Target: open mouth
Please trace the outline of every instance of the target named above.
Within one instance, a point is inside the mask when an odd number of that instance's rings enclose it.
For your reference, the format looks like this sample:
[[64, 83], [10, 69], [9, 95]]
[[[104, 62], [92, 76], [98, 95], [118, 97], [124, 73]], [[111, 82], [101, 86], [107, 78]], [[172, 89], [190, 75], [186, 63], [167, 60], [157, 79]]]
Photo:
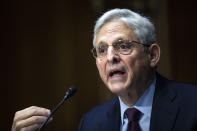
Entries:
[[116, 69], [117, 70], [111, 70], [109, 73], [109, 77], [117, 76], [121, 76], [125, 74], [125, 71], [120, 70]]

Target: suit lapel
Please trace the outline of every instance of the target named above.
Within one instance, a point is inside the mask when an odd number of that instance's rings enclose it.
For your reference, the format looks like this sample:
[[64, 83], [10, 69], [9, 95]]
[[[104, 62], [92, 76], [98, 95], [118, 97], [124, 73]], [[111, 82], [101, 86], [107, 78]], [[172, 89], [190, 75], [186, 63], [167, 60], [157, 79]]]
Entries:
[[117, 97], [114, 102], [113, 106], [109, 108], [109, 110], [107, 112], [107, 123], [109, 123], [107, 128], [109, 129], [106, 131], [120, 131], [120, 107], [118, 97]]
[[173, 89], [172, 85], [170, 81], [157, 74], [157, 79], [155, 92], [153, 104], [152, 109], [151, 119], [150, 124], [150, 131], [169, 131], [173, 130], [173, 126], [175, 122], [177, 114], [178, 114], [178, 108], [176, 102], [176, 93]]

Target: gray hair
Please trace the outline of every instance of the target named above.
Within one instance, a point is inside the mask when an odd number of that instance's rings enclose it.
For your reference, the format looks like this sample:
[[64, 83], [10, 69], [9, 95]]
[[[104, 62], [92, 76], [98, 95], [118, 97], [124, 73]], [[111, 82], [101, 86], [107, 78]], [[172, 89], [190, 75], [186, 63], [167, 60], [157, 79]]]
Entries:
[[94, 29], [93, 44], [94, 48], [96, 44], [96, 38], [97, 34], [104, 24], [113, 20], [120, 20], [124, 22], [128, 25], [129, 29], [130, 27], [138, 37], [141, 43], [144, 44], [149, 45], [155, 42], [156, 42], [155, 35], [155, 30], [154, 26], [149, 19], [145, 17], [140, 15], [140, 14], [134, 12], [127, 9], [113, 9], [105, 13], [97, 20]]

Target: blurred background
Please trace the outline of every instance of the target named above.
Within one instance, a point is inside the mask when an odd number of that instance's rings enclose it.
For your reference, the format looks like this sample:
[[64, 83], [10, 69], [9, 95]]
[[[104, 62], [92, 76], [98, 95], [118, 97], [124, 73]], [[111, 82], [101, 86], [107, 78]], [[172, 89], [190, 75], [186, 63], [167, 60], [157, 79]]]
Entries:
[[3, 0], [0, 5], [1, 9], [1, 22], [0, 65], [1, 109], [0, 129], [6, 131], [10, 131], [13, 118], [15, 112], [30, 106], [35, 105], [51, 109], [53, 109], [63, 97], [69, 86], [74, 85], [78, 88], [77, 94], [67, 101], [59, 111], [55, 114], [53, 122], [46, 126], [46, 131], [62, 131], [64, 130], [75, 131], [83, 114], [95, 106], [109, 99], [114, 96], [106, 88], [101, 81], [96, 68], [95, 61], [90, 52], [92, 45], [92, 39], [93, 27], [96, 19], [104, 12], [113, 8], [128, 8], [144, 15], [150, 18], [156, 26], [157, 40], [161, 47], [161, 59], [158, 71], [162, 74], [170, 79], [179, 80], [187, 82], [197, 83], [196, 70], [197, 65], [196, 56], [197, 45], [196, 42], [196, 29], [197, 17], [196, 13], [197, 9], [194, 2], [189, 0], [94, 0], [83, 0], [79, 1], [71, 0]]

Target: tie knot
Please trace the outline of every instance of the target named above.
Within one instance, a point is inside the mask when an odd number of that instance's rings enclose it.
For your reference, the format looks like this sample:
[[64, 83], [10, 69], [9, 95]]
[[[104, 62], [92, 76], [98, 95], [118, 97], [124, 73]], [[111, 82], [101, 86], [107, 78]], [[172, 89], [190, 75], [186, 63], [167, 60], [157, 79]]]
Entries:
[[141, 112], [135, 108], [128, 108], [125, 112], [126, 117], [127, 116], [129, 121], [133, 121], [138, 122], [140, 118]]

